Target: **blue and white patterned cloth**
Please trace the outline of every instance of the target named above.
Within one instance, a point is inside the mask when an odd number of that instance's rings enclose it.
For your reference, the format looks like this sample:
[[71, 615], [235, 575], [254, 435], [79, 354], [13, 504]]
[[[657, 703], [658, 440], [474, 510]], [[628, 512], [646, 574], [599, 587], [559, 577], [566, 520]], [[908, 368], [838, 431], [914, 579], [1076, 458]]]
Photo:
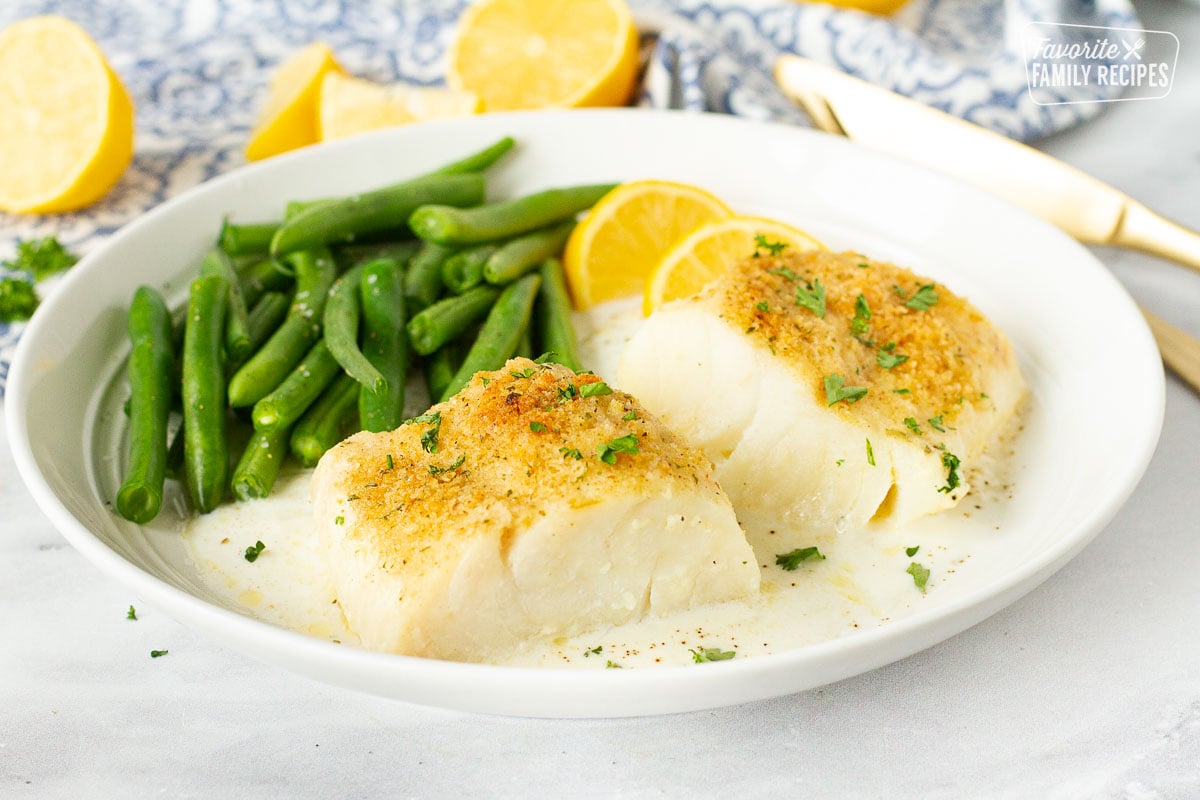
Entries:
[[[132, 94], [137, 110], [136, 154], [131, 168], [107, 198], [83, 212], [42, 217], [0, 216], [0, 259], [10, 256], [17, 240], [55, 234], [75, 252], [84, 254], [122, 225], [171, 196], [244, 162], [242, 150], [273, 67], [304, 44], [319, 39], [328, 42], [349, 72], [373, 80], [436, 84], [442, 81], [444, 52], [466, 0], [5, 0], [0, 6], [0, 27], [36, 14], [57, 13], [77, 21], [95, 38]], [[1030, 20], [1134, 28], [1138, 23], [1128, 0], [912, 0], [891, 18], [783, 0], [629, 0], [644, 32], [656, 34], [639, 103], [643, 106], [729, 113], [806, 125], [806, 118], [775, 88], [770, 71], [777, 56], [786, 52], [813, 58], [1005, 134], [1028, 141], [1068, 127], [1098, 112], [1101, 104], [1035, 105], [1028, 94], [1020, 39]], [[0, 323], [0, 392], [22, 325]], [[1081, 93], [1072, 100], [1105, 99]], [[53, 280], [40, 291], [53, 291]]]

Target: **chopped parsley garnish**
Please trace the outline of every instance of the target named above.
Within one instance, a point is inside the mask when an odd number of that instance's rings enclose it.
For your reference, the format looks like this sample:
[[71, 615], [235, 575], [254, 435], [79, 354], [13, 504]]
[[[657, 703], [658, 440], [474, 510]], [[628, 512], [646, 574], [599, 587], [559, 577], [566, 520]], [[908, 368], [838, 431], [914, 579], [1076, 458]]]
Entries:
[[603, 651], [603, 646], [601, 645], [585, 650], [584, 654], [585, 658], [593, 654], [598, 655]]
[[261, 553], [265, 550], [265, 544], [259, 539], [254, 545], [247, 547], [243, 554], [246, 561], [251, 563], [255, 562]]
[[344, 516], [339, 515], [334, 518], [334, 524], [338, 526], [344, 525]]
[[772, 274], [778, 274], [793, 282], [801, 282], [803, 279], [796, 273], [786, 267], [780, 267], [780, 268], [768, 271]]
[[39, 303], [38, 297], [32, 283], [24, 278], [14, 277], [2, 277], [0, 281], [0, 321], [9, 322], [27, 320], [32, 316]]
[[568, 383], [566, 387], [559, 387], [557, 390], [558, 397], [560, 402], [565, 402], [574, 398], [578, 393], [578, 389], [574, 383]]
[[624, 666], [620, 664], [609, 659], [610, 660], [606, 660], [606, 669], [620, 669]]
[[482, 386], [487, 387], [490, 383], [492, 379], [486, 376], [480, 376]]
[[52, 275], [70, 268], [78, 261], [78, 257], [67, 251], [55, 237], [48, 236], [43, 238], [27, 241], [18, 241], [16, 245], [16, 254], [13, 259], [3, 262], [0, 266], [15, 271], [23, 271], [31, 274], [36, 281], [40, 281]]
[[870, 267], [869, 263], [863, 262], [861, 262], [856, 265], [859, 268], [865, 269]]
[[165, 655], [170, 651], [167, 650], [150, 650], [150, 658], [159, 658]]
[[855, 307], [855, 316], [851, 324], [851, 330], [854, 335], [860, 336], [866, 333], [868, 328], [868, 322], [872, 316], [871, 311], [864, 295], [859, 294], [856, 300]]
[[547, 430], [547, 426], [540, 422], [536, 421], [532, 421], [529, 423], [529, 427], [532, 432], [539, 433], [543, 432]]
[[135, 607], [132, 605], [130, 605], [127, 612], [126, 617], [127, 620], [132, 620], [136, 621], [138, 619]]
[[635, 411], [631, 410], [622, 416], [622, 420], [627, 421], [632, 421], [640, 419]]
[[640, 452], [637, 434], [630, 433], [612, 440], [598, 447], [598, 456], [600, 460], [609, 465], [615, 465], [618, 453], [636, 454]]
[[[404, 421], [403, 424], [427, 424], [433, 426], [421, 434], [420, 443], [423, 450], [428, 453], [434, 454], [438, 452], [438, 439], [442, 422], [440, 412], [433, 412], [420, 415]], [[393, 467], [389, 455], [389, 470]]]
[[920, 549], [920, 545], [906, 548], [905, 552], [907, 557], [911, 557], [915, 556]]
[[929, 570], [918, 562], [911, 562], [906, 572], [912, 576], [915, 586], [924, 593], [926, 590], [926, 585], [930, 574]]
[[886, 369], [891, 369], [907, 361], [909, 356], [902, 354], [894, 353], [895, 343], [893, 342], [883, 347], [876, 355], [876, 360], [879, 367]]
[[583, 457], [582, 453], [577, 449], [573, 448], [561, 447], [558, 451], [563, 454], [563, 458], [572, 458], [576, 460], [581, 460]]
[[825, 288], [817, 278], [811, 283], [806, 286], [797, 286], [795, 304], [809, 309], [819, 318], [824, 318], [826, 311], [826, 301]]
[[906, 299], [904, 303], [905, 307], [913, 310], [924, 311], [937, 304], [939, 299], [938, 295], [935, 290], [936, 284], [933, 283], [920, 286], [912, 296]]
[[840, 458], [835, 461], [836, 466], [840, 467], [844, 464], [845, 460], [844, 458]]
[[956, 456], [948, 451], [944, 451], [942, 455], [942, 464], [947, 470], [947, 484], [937, 489], [941, 493], [948, 493], [952, 491], [960, 485], [960, 477], [958, 471], [960, 464], [960, 459]]
[[462, 466], [465, 461], [465, 452], [455, 461], [451, 464], [445, 467], [439, 467], [430, 463], [428, 468], [430, 475], [437, 476], [457, 469]]
[[910, 417], [906, 417], [903, 421], [907, 428], [918, 435], [923, 435], [918, 422], [915, 418]]
[[845, 401], [849, 403], [854, 403], [868, 394], [868, 387], [850, 386], [845, 386], [845, 380], [842, 375], [832, 374], [824, 377], [824, 385], [828, 407], [840, 401]]
[[543, 353], [533, 360], [535, 364], [543, 365], [549, 362], [556, 362], [560, 355], [558, 352], [550, 350]]
[[867, 461], [870, 466], [876, 466], [876, 463], [872, 445], [869, 438], [865, 438], [865, 446]]
[[815, 546], [798, 548], [788, 553], [776, 555], [775, 564], [788, 571], [794, 571], [803, 563], [809, 561], [814, 561], [825, 560], [826, 556], [820, 553], [819, 548]]
[[612, 394], [613, 391], [604, 381], [594, 382], [595, 383], [584, 384], [579, 387], [579, 393], [581, 397], [594, 397]]
[[529, 368], [519, 371], [510, 371], [510, 375], [518, 379], [527, 379], [532, 377], [537, 372], [536, 368]]
[[784, 243], [778, 241], [770, 242], [764, 234], [756, 234], [754, 238], [755, 244], [755, 249], [753, 257], [758, 258], [765, 252], [769, 256], [777, 257], [781, 255], [784, 250], [788, 246]]
[[945, 432], [945, 428], [943, 426], [943, 419], [942, 414], [928, 419], [928, 422], [932, 428], [940, 432]]
[[386, 468], [389, 472], [394, 469], [394, 462], [392, 454], [386, 454]]
[[692, 649], [688, 650], [692, 653], [694, 663], [700, 663], [730, 660], [736, 656], [736, 651], [724, 651], [717, 647], [709, 647], [711, 648]]
[[911, 394], [911, 390], [907, 388], [899, 388], [897, 389], [892, 389], [893, 393], [904, 395]]

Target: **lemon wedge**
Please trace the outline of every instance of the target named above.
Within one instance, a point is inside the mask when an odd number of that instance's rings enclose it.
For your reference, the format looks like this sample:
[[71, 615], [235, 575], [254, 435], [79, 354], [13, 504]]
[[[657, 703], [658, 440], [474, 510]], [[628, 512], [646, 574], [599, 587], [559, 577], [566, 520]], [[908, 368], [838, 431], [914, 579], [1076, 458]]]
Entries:
[[0, 34], [0, 210], [21, 213], [44, 213], [70, 211], [89, 205], [107, 193], [125, 171], [133, 157], [134, 109], [130, 96], [92, 38], [73, 21], [54, 15], [29, 18], [12, 24]]
[[623, 0], [485, 0], [468, 8], [462, 16], [448, 58], [447, 83], [453, 88], [480, 95], [485, 110], [625, 105], [633, 93], [638, 65], [638, 36], [629, 10]]
[[449, 89], [421, 87], [402, 84], [380, 84], [330, 71], [325, 74], [321, 82], [318, 109], [318, 135], [321, 141], [345, 137], [365, 132], [419, 121], [473, 115], [482, 108], [477, 94]]
[[658, 180], [643, 180], [622, 184], [601, 199], [572, 233], [565, 248], [563, 261], [574, 306], [581, 310], [611, 299], [642, 294], [646, 280], [667, 251], [685, 234], [704, 223], [732, 216], [732, 211], [717, 197], [694, 186]]
[[778, 221], [760, 217], [736, 216], [703, 224], [677, 242], [663, 257], [646, 281], [643, 299], [643, 312], [647, 316], [666, 301], [693, 295], [732, 266], [757, 253], [766, 254], [782, 248], [794, 251], [825, 249], [823, 244], [802, 230]]
[[314, 42], [299, 50], [282, 64], [271, 79], [268, 97], [259, 119], [252, 132], [246, 148], [247, 160], [259, 160], [314, 143], [318, 141], [317, 120], [317, 102], [322, 80], [330, 72], [343, 73], [328, 45], [321, 42]]

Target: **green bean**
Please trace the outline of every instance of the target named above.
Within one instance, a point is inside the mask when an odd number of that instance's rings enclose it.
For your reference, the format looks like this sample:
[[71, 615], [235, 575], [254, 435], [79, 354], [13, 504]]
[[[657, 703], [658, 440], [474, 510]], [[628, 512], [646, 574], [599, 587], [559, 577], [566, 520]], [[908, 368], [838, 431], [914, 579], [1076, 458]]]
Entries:
[[183, 355], [183, 419], [185, 430], [185, 462], [186, 482], [194, 505], [202, 514], [212, 510], [222, 501], [229, 470], [229, 459], [225, 432], [226, 424], [225, 388], [222, 360], [222, 339], [229, 291], [226, 280], [216, 274], [198, 277], [191, 283]]
[[436, 402], [442, 395], [453, 379], [465, 355], [466, 346], [461, 338], [444, 346], [422, 360], [426, 382], [431, 402]]
[[270, 291], [262, 295], [248, 313], [248, 321], [247, 326], [250, 334], [251, 352], [257, 351], [267, 340], [279, 326], [286, 316], [291, 301], [288, 295], [282, 292]]
[[255, 430], [246, 445], [232, 476], [231, 485], [234, 496], [240, 501], [266, 498], [273, 487], [286, 456], [290, 430], [286, 427], [267, 431]]
[[289, 258], [297, 273], [297, 290], [287, 317], [266, 343], [234, 374], [229, 384], [229, 403], [235, 407], [250, 406], [274, 390], [321, 336], [323, 314], [328, 292], [335, 278], [336, 268], [332, 257], [326, 247], [297, 253]]
[[340, 367], [323, 338], [317, 342], [277, 388], [254, 404], [252, 415], [253, 424], [256, 430], [269, 430], [290, 427], [316, 399], [340, 371]]
[[490, 284], [503, 284], [508, 283], [539, 266], [544, 260], [560, 255], [575, 225], [575, 220], [572, 218], [560, 223], [537, 230], [506, 242], [489, 258], [483, 269], [483, 278]]
[[423, 356], [431, 354], [453, 339], [457, 337], [472, 324], [484, 318], [500, 294], [500, 289], [490, 286], [478, 286], [460, 295], [452, 296], [437, 302], [412, 317], [407, 324], [408, 337], [414, 351]]
[[484, 244], [468, 248], [452, 255], [443, 262], [441, 270], [442, 283], [454, 293], [461, 294], [483, 282], [483, 271], [488, 259], [498, 250], [498, 244]]
[[360, 286], [364, 320], [363, 350], [366, 357], [386, 379], [386, 391], [382, 393], [372, 392], [363, 387], [359, 394], [358, 404], [361, 427], [370, 431], [392, 430], [402, 422], [406, 387], [408, 360], [408, 342], [405, 323], [404, 281], [402, 272], [394, 262], [382, 260], [365, 265]]
[[532, 334], [533, 323], [532, 318], [523, 330], [517, 346], [512, 357], [522, 357], [532, 359], [534, 358]]
[[224, 218], [217, 245], [231, 257], [266, 254], [269, 250], [271, 240], [278, 227], [278, 223], [244, 224], [235, 224]]
[[172, 438], [167, 451], [166, 464], [166, 477], [175, 480], [183, 480], [184, 470], [185, 440], [185, 429], [181, 422]]
[[271, 253], [276, 255], [310, 248], [324, 244], [351, 242], [357, 237], [389, 229], [402, 230], [406, 221], [416, 208], [431, 203], [443, 204], [449, 207], [476, 205], [484, 200], [485, 178], [476, 174], [430, 176], [407, 181], [379, 189], [326, 202], [304, 210], [284, 222], [272, 240]]
[[289, 221], [299, 214], [310, 209], [328, 202], [332, 199], [330, 198], [319, 198], [311, 200], [296, 200], [290, 201], [285, 205], [284, 220]]
[[131, 392], [130, 417], [130, 458], [125, 480], [117, 494], [116, 508], [123, 517], [141, 525], [152, 520], [161, 508], [168, 450], [167, 430], [171, 401], [174, 354], [171, 342], [171, 316], [161, 295], [149, 286], [140, 286], [135, 292], [129, 313], [127, 325], [132, 347], [128, 367]]
[[499, 369], [515, 351], [520, 341], [523, 329], [529, 324], [533, 304], [541, 279], [538, 274], [531, 274], [523, 277], [505, 288], [490, 312], [474, 344], [449, 385], [443, 391], [440, 398], [443, 402], [465, 387], [476, 372]]
[[218, 275], [226, 281], [229, 293], [225, 325], [225, 350], [228, 362], [239, 363], [249, 356], [251, 349], [251, 341], [248, 328], [246, 303], [232, 262], [228, 254], [218, 247], [208, 252], [201, 263], [200, 275]]
[[290, 286], [295, 278], [294, 272], [286, 268], [275, 259], [263, 258], [237, 269], [238, 276], [245, 302], [248, 308], [253, 307], [261, 296], [268, 291], [280, 291]]
[[415, 254], [421, 246], [420, 240], [410, 240], [404, 241], [388, 241], [365, 244], [345, 245], [338, 248], [335, 257], [344, 270], [382, 258], [387, 258], [395, 261], [403, 268]]
[[571, 317], [571, 309], [562, 264], [556, 259], [548, 259], [539, 267], [542, 281], [535, 309], [534, 320], [541, 349], [552, 354], [550, 360], [563, 365], [578, 373], [582, 368], [578, 351], [578, 341]]
[[513, 147], [515, 142], [512, 137], [506, 136], [489, 146], [460, 160], [445, 165], [433, 171], [433, 175], [460, 174], [482, 172], [489, 168]]
[[359, 324], [361, 313], [360, 284], [364, 267], [357, 266], [338, 278], [331, 289], [324, 313], [325, 341], [331, 353], [344, 370], [364, 386], [377, 393], [387, 391], [388, 382], [363, 354], [359, 347]]
[[588, 208], [614, 188], [616, 184], [598, 184], [551, 189], [517, 198], [472, 208], [454, 208], [453, 204], [425, 205], [414, 210], [409, 219], [409, 227], [422, 239], [449, 246], [464, 246], [516, 236], [575, 216], [579, 212]]
[[456, 251], [434, 244], [424, 242], [409, 262], [404, 281], [406, 310], [411, 313], [415, 313], [433, 304], [437, 299], [443, 287], [442, 272], [443, 264]]
[[314, 467], [324, 453], [344, 438], [345, 433], [357, 417], [357, 404], [361, 385], [347, 374], [336, 378], [301, 418], [292, 431], [290, 438], [290, 452], [304, 467]]

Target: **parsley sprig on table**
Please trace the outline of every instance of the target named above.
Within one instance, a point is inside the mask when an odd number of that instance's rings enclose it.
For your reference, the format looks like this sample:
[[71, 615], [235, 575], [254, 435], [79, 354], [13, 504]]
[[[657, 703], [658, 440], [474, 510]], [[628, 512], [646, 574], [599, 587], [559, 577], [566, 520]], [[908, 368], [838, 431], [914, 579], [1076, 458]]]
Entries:
[[[0, 268], [9, 274], [0, 277], [0, 321], [9, 322], [26, 320], [30, 318], [40, 303], [34, 283], [70, 268], [79, 260], [61, 245], [54, 236], [28, 241], [17, 241], [16, 253], [13, 258], [0, 263]], [[29, 279], [13, 272], [28, 274]]]

